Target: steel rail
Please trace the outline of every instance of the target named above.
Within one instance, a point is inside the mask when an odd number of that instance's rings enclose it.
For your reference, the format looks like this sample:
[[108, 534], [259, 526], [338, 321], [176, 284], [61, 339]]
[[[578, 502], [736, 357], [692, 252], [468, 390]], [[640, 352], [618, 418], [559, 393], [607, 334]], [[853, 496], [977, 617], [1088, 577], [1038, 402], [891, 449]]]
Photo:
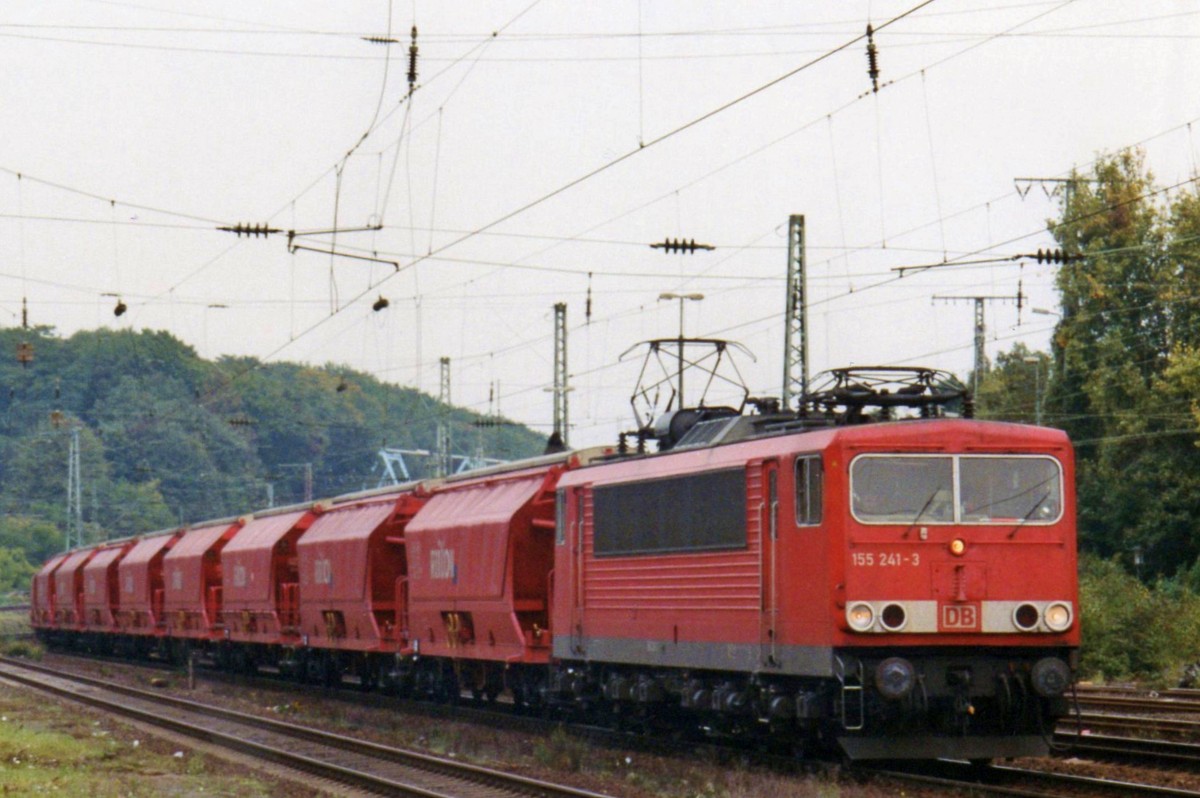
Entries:
[[1058, 729], [1065, 733], [1074, 736], [1077, 722], [1090, 730], [1101, 729], [1130, 729], [1147, 732], [1200, 736], [1200, 720], [1191, 720], [1132, 715], [1101, 713], [1085, 713], [1075, 717], [1060, 719]]
[[1081, 707], [1116, 710], [1132, 710], [1164, 713], [1168, 712], [1181, 713], [1189, 712], [1200, 713], [1200, 701], [1193, 698], [1178, 698], [1169, 696], [1147, 697], [1105, 696], [1079, 695], [1079, 703]]
[[1200, 762], [1200, 744], [1109, 735], [1090, 734], [1078, 735], [1073, 732], [1055, 732], [1054, 740], [1072, 753], [1084, 753], [1129, 759], [1154, 760], [1168, 760], [1193, 763]]
[[[459, 790], [448, 793], [406, 783], [289, 750], [166, 716], [158, 712], [106, 698], [96, 692], [79, 692], [72, 684], [94, 689], [195, 715], [200, 715], [345, 752], [366, 757], [378, 763], [392, 763], [459, 781], [474, 788], [490, 787], [495, 795], [537, 796], [541, 798], [609, 798], [600, 794], [545, 782], [478, 766], [368, 742], [311, 728], [255, 716], [75, 674], [68, 674], [31, 663], [0, 657], [0, 676], [80, 702], [239, 751], [292, 768], [384, 795], [413, 796], [417, 798], [457, 798], [465, 793]], [[21, 674], [21, 670], [38, 674], [39, 678]], [[60, 684], [47, 683], [46, 677], [59, 680]]]
[[[982, 794], [1012, 796], [1023, 798], [1063, 798], [1082, 794], [1119, 798], [1123, 796], [1168, 796], [1172, 798], [1198, 798], [1200, 792], [1167, 786], [1104, 779], [1096, 777], [999, 765], [977, 766], [968, 763], [942, 760], [927, 767], [915, 766], [911, 769], [889, 770], [859, 769], [881, 777], [964, 790], [974, 795]], [[1061, 789], [1056, 792], [1045, 791], [1056, 787]]]
[[[979, 778], [1023, 778], [1031, 781], [1053, 782], [1075, 787], [1074, 795], [1078, 795], [1080, 789], [1095, 791], [1102, 787], [1118, 796], [1131, 794], [1198, 797], [1200, 792], [1146, 784], [1130, 784], [1067, 774], [995, 766], [972, 769], [965, 777], [957, 777], [916, 772], [874, 770], [869, 764], [852, 768], [856, 772], [945, 786], [952, 785], [996, 795], [1024, 796], [1028, 798], [1057, 798], [1058, 794], [998, 783], [980, 783]], [[455, 706], [454, 716], [491, 725], [503, 724], [510, 729], [514, 723], [532, 733], [539, 733], [558, 725], [548, 721], [503, 713], [502, 718], [486, 709]], [[617, 733], [608, 728], [574, 727], [573, 732], [582, 734], [597, 745], [658, 743], [653, 748], [663, 754], [678, 753], [679, 748], [665, 740]], [[1125, 739], [1085, 734], [1081, 739], [1086, 743], [1099, 743], [1101, 747], [1090, 749], [1097, 753], [1115, 754], [1128, 759], [1161, 755], [1161, 749], [1154, 746], [1154, 741], [1133, 741], [1149, 743], [1150, 754], [1116, 747], [1114, 742]], [[217, 671], [206, 671], [206, 677], [233, 683], [262, 682], [271, 688], [287, 687], [274, 679], [234, 676]], [[396, 703], [435, 717], [449, 717], [447, 707], [396, 699]], [[378, 706], [378, 696], [372, 698], [348, 687], [334, 692], [339, 698]], [[157, 693], [147, 693], [156, 700], [189, 703], [183, 699], [170, 698]], [[1077, 740], [1073, 730], [1055, 738], [1072, 744]], [[937, 764], [953, 769], [967, 766], [963, 763], [946, 762]], [[254, 723], [273, 724], [278, 721], [249, 716]], [[143, 691], [115, 685], [118, 689], [147, 694]], [[1084, 722], [1105, 716], [1083, 715]], [[1165, 719], [1144, 719], [1151, 722], [1173, 723]], [[235, 716], [241, 713], [210, 709]], [[593, 795], [576, 791], [569, 795]], [[81, 675], [82, 680], [99, 681]], [[45, 670], [61, 675], [61, 671]]]

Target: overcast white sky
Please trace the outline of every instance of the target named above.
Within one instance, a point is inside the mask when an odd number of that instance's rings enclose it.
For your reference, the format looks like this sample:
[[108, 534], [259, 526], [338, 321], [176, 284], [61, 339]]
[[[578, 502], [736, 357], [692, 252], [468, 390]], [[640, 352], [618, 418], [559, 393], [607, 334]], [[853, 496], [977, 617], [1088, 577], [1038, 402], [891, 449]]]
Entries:
[[[1174, 0], [934, 1], [888, 26], [921, 0], [905, 2], [518, 2], [459, 3], [13, 0], [0, 7], [0, 322], [17, 326], [25, 296], [31, 321], [67, 333], [103, 326], [169, 330], [208, 357], [230, 354], [353, 366], [436, 394], [439, 355], [452, 358], [453, 401], [486, 412], [490, 385], [499, 382], [501, 412], [544, 429], [551, 416], [552, 304], [568, 303], [572, 444], [608, 443], [632, 424], [628, 401], [640, 362], [617, 357], [639, 340], [677, 334], [679, 305], [657, 300], [661, 292], [702, 292], [706, 299], [686, 306], [687, 334], [728, 337], [747, 345], [758, 360], [740, 364], [755, 395], [780, 392], [787, 217], [802, 212], [807, 218], [812, 371], [852, 363], [920, 363], [967, 374], [972, 360], [972, 306], [933, 304], [934, 295], [1029, 296], [1021, 315], [1012, 302], [987, 305], [989, 355], [1020, 341], [1045, 349], [1054, 318], [1030, 310], [1056, 307], [1052, 268], [1031, 263], [935, 269], [896, 280], [893, 267], [1032, 252], [1052, 243], [1044, 228], [1056, 205], [1038, 186], [1022, 199], [1013, 178], [1063, 176], [1101, 153], [1140, 143], [1162, 185], [1194, 177], [1200, 134], [1200, 3]], [[289, 251], [285, 237], [239, 239], [214, 227], [244, 221], [306, 231], [332, 228], [383, 226], [382, 230], [337, 235], [337, 248], [396, 261], [403, 267]], [[876, 26], [882, 89], [871, 94], [863, 41], [833, 52], [862, 34], [869, 20]], [[668, 237], [696, 238], [716, 251], [670, 256], [647, 246]], [[406, 103], [409, 29], [419, 27], [419, 88]], [[710, 112], [793, 71], [793, 75], [706, 119]], [[388, 48], [361, 39], [389, 32], [401, 43]], [[110, 294], [120, 294], [131, 310], [117, 320]], [[382, 313], [370, 308], [380, 295], [391, 303]], [[571, 182], [629, 155], [575, 186]], [[327, 236], [304, 240], [328, 248]]]

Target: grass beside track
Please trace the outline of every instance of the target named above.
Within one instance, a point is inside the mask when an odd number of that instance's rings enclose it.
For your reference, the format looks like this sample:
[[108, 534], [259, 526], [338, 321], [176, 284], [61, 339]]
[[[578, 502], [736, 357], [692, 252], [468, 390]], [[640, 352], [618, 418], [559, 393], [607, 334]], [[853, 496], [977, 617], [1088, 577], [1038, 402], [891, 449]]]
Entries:
[[26, 796], [52, 794], [95, 798], [183, 796], [204, 795], [210, 796], [279, 798], [297, 794], [282, 785], [230, 767], [228, 763], [187, 749], [181, 749], [131, 728], [75, 706], [56, 704], [35, 691], [6, 687], [0, 691], [0, 795]]
[[29, 633], [31, 630], [29, 624], [29, 615], [28, 610], [5, 610], [0, 612], [0, 638]]

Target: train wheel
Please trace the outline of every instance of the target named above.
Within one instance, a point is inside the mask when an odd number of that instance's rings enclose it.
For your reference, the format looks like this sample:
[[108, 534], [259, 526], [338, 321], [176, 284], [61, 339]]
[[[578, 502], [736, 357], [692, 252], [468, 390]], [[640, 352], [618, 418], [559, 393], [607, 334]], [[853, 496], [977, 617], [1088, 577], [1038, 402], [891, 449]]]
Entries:
[[361, 664], [359, 677], [360, 683], [360, 690], [366, 692], [375, 690], [379, 684], [379, 666], [375, 659], [369, 654], [364, 654]]
[[454, 706], [459, 704], [461, 700], [461, 690], [457, 679], [452, 672], [441, 682], [439, 693], [439, 697], [442, 702]]
[[321, 659], [321, 682], [324, 687], [331, 688], [338, 686], [341, 682], [339, 669], [333, 652], [326, 651]]

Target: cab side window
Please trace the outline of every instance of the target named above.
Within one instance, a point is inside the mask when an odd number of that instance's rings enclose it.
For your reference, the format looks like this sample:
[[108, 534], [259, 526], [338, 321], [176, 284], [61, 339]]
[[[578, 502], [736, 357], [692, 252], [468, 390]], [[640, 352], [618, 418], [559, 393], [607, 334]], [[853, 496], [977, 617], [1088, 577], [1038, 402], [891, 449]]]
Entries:
[[796, 514], [796, 523], [800, 526], [820, 525], [822, 518], [823, 490], [823, 474], [820, 456], [815, 455], [798, 457], [795, 462]]

